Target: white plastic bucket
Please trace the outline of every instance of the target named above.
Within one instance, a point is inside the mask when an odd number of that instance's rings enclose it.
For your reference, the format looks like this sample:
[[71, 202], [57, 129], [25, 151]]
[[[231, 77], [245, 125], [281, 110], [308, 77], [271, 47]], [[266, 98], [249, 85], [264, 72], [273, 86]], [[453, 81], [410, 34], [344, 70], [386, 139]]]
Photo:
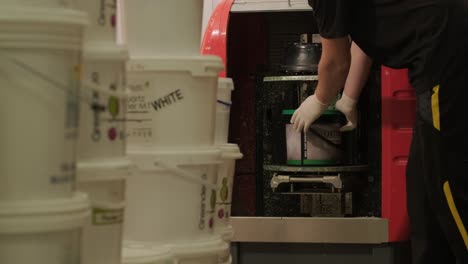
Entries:
[[174, 55], [179, 56], [196, 55], [200, 54], [201, 33], [203, 9], [203, 0], [140, 0], [124, 0], [125, 24], [125, 32], [132, 59], [136, 56]]
[[151, 244], [145, 243], [128, 241], [124, 241], [123, 245], [122, 254], [122, 264], [176, 264], [175, 259], [168, 246], [155, 246]]
[[[92, 46], [86, 45], [84, 51], [82, 86], [85, 87], [82, 97], [80, 111], [80, 120], [78, 154], [78, 160], [81, 162], [87, 162], [97, 160], [117, 158], [121, 158], [125, 156], [125, 109], [124, 105], [125, 101], [124, 94], [125, 90], [125, 63], [128, 57], [127, 50], [123, 47], [114, 45]], [[96, 87], [99, 89], [92, 89]]]
[[88, 193], [91, 201], [92, 215], [84, 229], [83, 236], [84, 243], [83, 246], [83, 264], [92, 264], [96, 263], [105, 264], [111, 264], [120, 263], [121, 257], [124, 210], [125, 208], [125, 183], [128, 170], [123, 168], [122, 170], [96, 170], [95, 173], [87, 173], [82, 178], [79, 173], [77, 187], [80, 191]]
[[50, 199], [72, 197], [75, 172], [75, 148], [77, 129], [79, 75], [77, 69], [80, 62], [83, 29], [88, 17], [84, 13], [68, 10], [55, 10], [0, 7], [0, 97], [3, 101], [0, 105], [0, 122], [3, 126], [0, 130], [0, 173], [2, 180], [0, 187], [0, 201]]
[[209, 56], [197, 56], [193, 57], [174, 57], [131, 60], [127, 65], [129, 94], [127, 105], [127, 124], [128, 146], [171, 147], [213, 145], [214, 141], [215, 110], [217, 83], [217, 76], [223, 66], [219, 57]]
[[215, 144], [224, 144], [228, 142], [229, 129], [230, 115], [231, 106], [232, 104], [231, 95], [234, 88], [233, 80], [229, 78], [219, 78], [218, 83], [217, 101], [216, 114], [215, 137]]
[[36, 7], [45, 8], [75, 8], [76, 6], [76, 2], [77, 0], [0, 0], [0, 6], [6, 6], [27, 7], [33, 7], [38, 8]]
[[85, 43], [90, 43], [117, 44], [117, 17], [118, 13], [117, 6], [117, 0], [78, 0], [78, 8], [88, 14], [90, 18], [90, 25], [86, 28], [84, 37]]
[[73, 198], [69, 199], [48, 200], [29, 202], [0, 202], [0, 263], [7, 264], [39, 263], [56, 264], [80, 264], [81, 231], [86, 219], [89, 217], [89, 205], [86, 194], [76, 194]]
[[137, 150], [130, 150], [129, 156], [136, 165], [135, 174], [129, 177], [127, 183], [127, 208], [125, 212], [125, 221], [124, 236], [125, 240], [152, 242], [156, 244], [163, 244], [181, 241], [189, 241], [213, 236], [214, 212], [216, 200], [216, 168], [220, 158], [220, 151], [216, 148], [199, 148], [197, 149], [180, 149], [152, 151]]
[[218, 168], [218, 181], [217, 183], [219, 188], [217, 193], [215, 219], [215, 233], [219, 234], [226, 241], [231, 241], [234, 235], [234, 231], [231, 225], [230, 221], [232, 198], [232, 194], [235, 172], [236, 161], [242, 158], [243, 156], [239, 148], [236, 144], [226, 144], [218, 146], [221, 150], [221, 156], [222, 162]]
[[221, 239], [214, 237], [214, 238], [205, 240], [193, 241], [171, 245], [171, 249], [173, 252], [178, 264], [215, 264], [228, 262], [230, 258], [230, 251], [229, 244], [225, 242]]

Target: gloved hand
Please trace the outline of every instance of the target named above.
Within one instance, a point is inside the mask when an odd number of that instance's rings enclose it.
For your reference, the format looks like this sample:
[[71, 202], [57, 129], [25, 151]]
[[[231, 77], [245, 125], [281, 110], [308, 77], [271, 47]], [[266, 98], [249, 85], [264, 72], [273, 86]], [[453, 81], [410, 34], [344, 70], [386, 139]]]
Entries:
[[357, 106], [357, 100], [355, 100], [349, 97], [345, 94], [343, 93], [341, 99], [336, 102], [335, 108], [341, 112], [346, 116], [347, 120], [347, 124], [340, 128], [340, 131], [344, 132], [345, 131], [350, 131], [356, 128], [357, 126], [358, 118], [358, 114], [356, 104]]
[[294, 113], [290, 121], [294, 125], [294, 129], [298, 132], [300, 132], [302, 128], [305, 133], [308, 130], [311, 124], [319, 118], [326, 109], [327, 109], [328, 105], [323, 103], [314, 95], [307, 98]]

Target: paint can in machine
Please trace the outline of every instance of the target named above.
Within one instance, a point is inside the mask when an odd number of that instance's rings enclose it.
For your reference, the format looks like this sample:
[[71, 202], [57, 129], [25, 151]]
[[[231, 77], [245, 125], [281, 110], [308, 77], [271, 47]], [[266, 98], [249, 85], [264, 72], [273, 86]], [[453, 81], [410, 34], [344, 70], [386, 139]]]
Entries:
[[342, 125], [342, 117], [341, 113], [335, 110], [327, 110], [316, 122], [312, 124], [309, 130], [305, 133], [295, 131], [293, 125], [289, 122], [295, 110], [284, 110], [282, 113], [284, 118], [285, 126], [287, 161], [287, 165], [308, 166], [318, 166], [337, 165], [341, 163], [343, 158], [342, 135], [339, 129]]

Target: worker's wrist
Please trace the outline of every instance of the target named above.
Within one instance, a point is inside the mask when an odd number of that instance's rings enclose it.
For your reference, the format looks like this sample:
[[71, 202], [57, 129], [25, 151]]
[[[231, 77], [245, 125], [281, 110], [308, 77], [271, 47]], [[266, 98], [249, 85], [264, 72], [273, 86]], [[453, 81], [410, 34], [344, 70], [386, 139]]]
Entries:
[[328, 107], [328, 104], [323, 102], [315, 93], [313, 96], [312, 94], [312, 97], [315, 102], [316, 103], [321, 107]]
[[340, 99], [341, 103], [346, 106], [351, 107], [355, 107], [358, 101], [357, 99], [352, 98], [345, 93], [343, 93]]

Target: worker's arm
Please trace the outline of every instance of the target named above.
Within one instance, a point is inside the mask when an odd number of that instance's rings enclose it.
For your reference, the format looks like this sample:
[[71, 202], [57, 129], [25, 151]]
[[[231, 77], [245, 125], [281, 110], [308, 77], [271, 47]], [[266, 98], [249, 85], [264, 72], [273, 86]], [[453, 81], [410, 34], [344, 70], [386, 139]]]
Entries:
[[362, 89], [366, 83], [369, 75], [372, 64], [372, 59], [369, 57], [353, 42], [351, 48], [351, 64], [346, 82], [345, 84], [344, 93], [345, 94], [352, 99], [358, 100], [361, 93]]
[[336, 108], [344, 114], [347, 118], [347, 124], [341, 128], [341, 131], [348, 131], [356, 128], [358, 119], [357, 106], [357, 102], [363, 88], [367, 81], [372, 64], [372, 59], [369, 57], [353, 42], [351, 48], [351, 64], [345, 84], [344, 91], [341, 99], [336, 104]]
[[348, 36], [343, 38], [333, 39], [328, 39], [322, 38], [322, 55], [318, 69], [319, 80], [318, 85], [315, 91], [318, 100], [323, 103], [328, 105], [335, 99], [339, 92], [344, 86], [349, 70], [351, 61], [350, 46]]
[[349, 38], [347, 37], [328, 39], [322, 37], [322, 56], [319, 64], [318, 71], [319, 79], [317, 87], [314, 94], [306, 99], [296, 111], [290, 122], [294, 124], [294, 128], [299, 132], [303, 128], [305, 132], [309, 127], [327, 108], [334, 98], [336, 98], [339, 92], [343, 87], [347, 78], [351, 60]]

